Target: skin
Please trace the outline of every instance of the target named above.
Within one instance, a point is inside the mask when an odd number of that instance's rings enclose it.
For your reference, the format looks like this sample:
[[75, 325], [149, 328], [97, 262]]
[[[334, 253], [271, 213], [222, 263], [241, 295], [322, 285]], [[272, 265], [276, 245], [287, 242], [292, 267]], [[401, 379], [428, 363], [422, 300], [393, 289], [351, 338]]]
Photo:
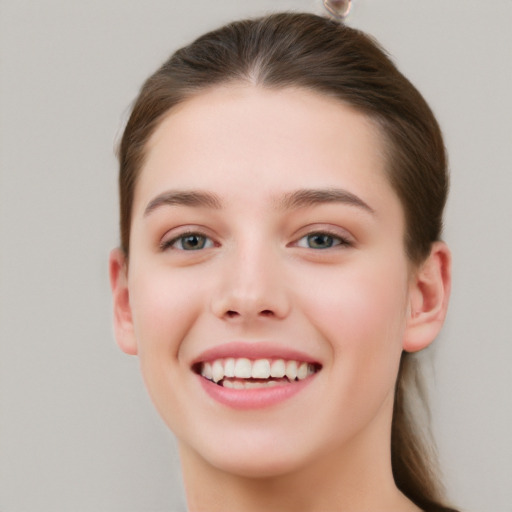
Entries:
[[[248, 84], [231, 84], [201, 93], [172, 110], [152, 136], [134, 197], [129, 264], [120, 250], [113, 250], [110, 260], [117, 340], [123, 351], [139, 356], [142, 373], [155, 406], [178, 439], [190, 511], [238, 511], [419, 510], [397, 490], [392, 477], [389, 441], [395, 383], [402, 350], [421, 350], [434, 339], [444, 321], [450, 284], [450, 256], [445, 244], [434, 243], [430, 257], [419, 267], [411, 267], [404, 250], [404, 216], [401, 204], [386, 177], [382, 141], [378, 128], [366, 117], [336, 100], [302, 89], [270, 90]], [[190, 365], [206, 350], [233, 341], [290, 348], [306, 353], [323, 367], [303, 390], [282, 403], [243, 411], [221, 404], [205, 393]], [[362, 202], [341, 200], [294, 204], [285, 199], [300, 190], [343, 190]], [[168, 192], [189, 191], [214, 194], [217, 204], [189, 205], [154, 202]], [[184, 251], [180, 236], [190, 231], [204, 236], [205, 248]], [[327, 233], [331, 248], [311, 247], [310, 233]]]

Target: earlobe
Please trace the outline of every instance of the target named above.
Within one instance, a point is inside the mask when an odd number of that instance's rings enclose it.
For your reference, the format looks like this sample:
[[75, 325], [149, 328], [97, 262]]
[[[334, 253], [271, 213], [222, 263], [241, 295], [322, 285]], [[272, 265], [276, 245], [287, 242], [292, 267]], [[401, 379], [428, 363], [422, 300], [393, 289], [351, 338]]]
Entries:
[[129, 297], [127, 266], [126, 258], [122, 250], [118, 248], [110, 252], [109, 267], [110, 281], [113, 299], [114, 319], [113, 317], [114, 331], [117, 343], [124, 352], [131, 355], [137, 355], [137, 345], [134, 333], [132, 315]]
[[451, 257], [449, 249], [444, 242], [435, 242], [432, 247], [431, 253], [427, 259], [415, 272], [411, 279], [409, 294], [409, 304], [407, 322], [403, 342], [403, 350], [410, 352], [416, 352], [430, 345], [439, 333], [446, 317], [451, 286]]

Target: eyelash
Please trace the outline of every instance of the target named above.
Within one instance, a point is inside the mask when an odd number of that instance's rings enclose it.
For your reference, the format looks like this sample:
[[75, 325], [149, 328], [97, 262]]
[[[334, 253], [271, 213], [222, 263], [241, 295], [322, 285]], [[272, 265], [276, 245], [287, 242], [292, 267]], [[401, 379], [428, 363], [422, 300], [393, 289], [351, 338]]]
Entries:
[[[328, 231], [319, 230], [310, 232], [300, 238], [290, 245], [307, 249], [318, 250], [322, 250], [333, 249], [337, 247], [350, 247], [354, 244], [346, 238]], [[194, 231], [190, 231], [181, 234], [169, 240], [163, 240], [159, 247], [163, 251], [171, 249], [188, 252], [193, 252], [214, 247], [216, 246], [215, 242], [209, 237], [201, 232]], [[309, 245], [313, 239], [323, 237], [329, 240], [329, 244], [325, 247], [312, 247]], [[199, 247], [187, 249], [182, 246], [186, 238], [194, 238], [199, 240]], [[300, 244], [304, 239], [305, 245]]]

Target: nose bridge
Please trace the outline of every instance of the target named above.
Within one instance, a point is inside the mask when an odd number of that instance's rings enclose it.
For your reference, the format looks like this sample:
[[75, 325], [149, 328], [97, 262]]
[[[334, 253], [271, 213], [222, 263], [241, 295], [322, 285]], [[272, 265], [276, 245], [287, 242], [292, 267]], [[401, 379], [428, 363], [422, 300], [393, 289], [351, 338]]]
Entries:
[[217, 292], [214, 298], [213, 308], [216, 315], [225, 318], [241, 318], [272, 317], [281, 318], [287, 315], [289, 308], [289, 304], [285, 284], [282, 279], [282, 269], [280, 263], [281, 258], [277, 247], [266, 240], [262, 240], [253, 233], [233, 246], [224, 259]]

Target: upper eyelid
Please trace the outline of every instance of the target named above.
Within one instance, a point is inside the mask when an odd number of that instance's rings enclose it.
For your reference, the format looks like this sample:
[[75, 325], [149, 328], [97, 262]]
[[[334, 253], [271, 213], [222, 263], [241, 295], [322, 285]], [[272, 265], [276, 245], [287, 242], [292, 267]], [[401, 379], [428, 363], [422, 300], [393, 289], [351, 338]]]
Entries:
[[193, 234], [195, 234], [211, 238], [212, 236], [209, 229], [199, 225], [195, 225], [186, 225], [176, 226], [165, 231], [161, 238], [162, 241], [170, 236], [174, 239]]
[[356, 239], [347, 229], [339, 227], [322, 225], [323, 224], [312, 224], [314, 225], [309, 225], [297, 230], [295, 238], [295, 242], [309, 235], [314, 234], [324, 234], [345, 240], [348, 242], [355, 243]]

